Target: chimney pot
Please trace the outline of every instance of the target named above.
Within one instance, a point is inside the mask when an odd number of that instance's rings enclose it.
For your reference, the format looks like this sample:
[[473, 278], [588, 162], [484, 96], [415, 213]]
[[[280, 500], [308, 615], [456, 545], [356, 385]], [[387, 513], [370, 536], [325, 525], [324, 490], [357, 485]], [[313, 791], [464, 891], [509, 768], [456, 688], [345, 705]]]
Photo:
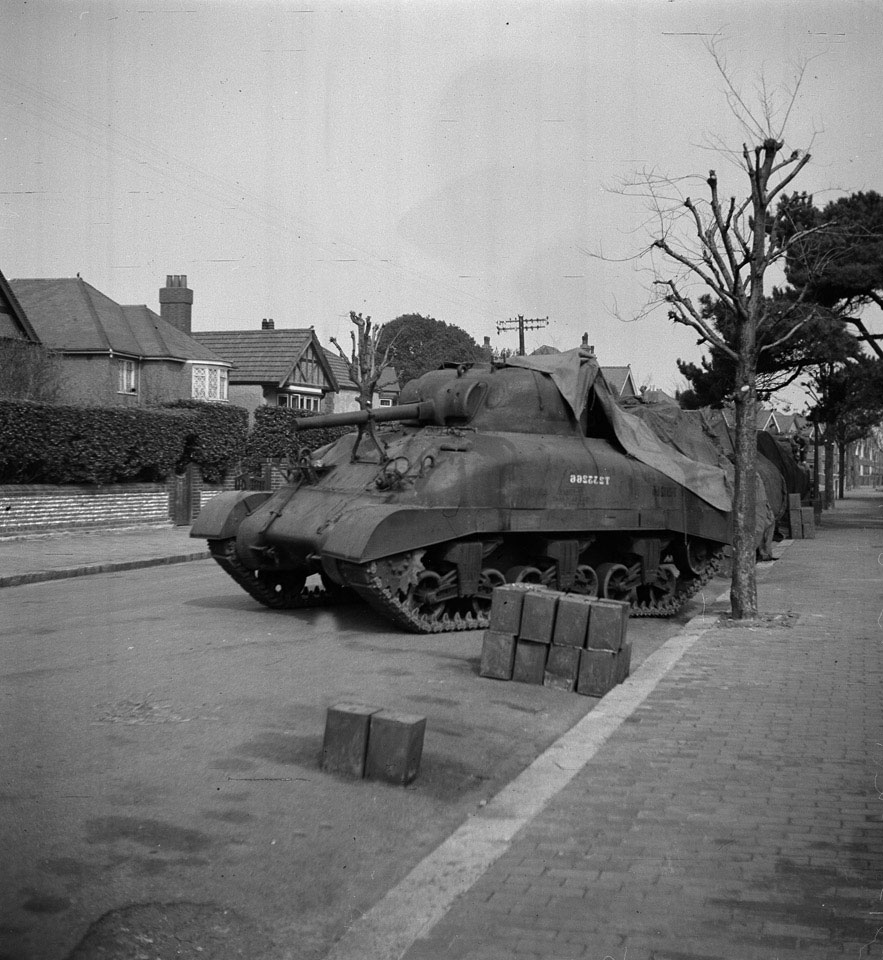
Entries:
[[264, 318], [262, 321], [262, 330], [274, 330], [274, 320], [269, 318]]
[[187, 288], [187, 275], [166, 275], [166, 286], [159, 291], [160, 314], [162, 318], [183, 332], [189, 335], [191, 331], [191, 324], [193, 297], [193, 292]]

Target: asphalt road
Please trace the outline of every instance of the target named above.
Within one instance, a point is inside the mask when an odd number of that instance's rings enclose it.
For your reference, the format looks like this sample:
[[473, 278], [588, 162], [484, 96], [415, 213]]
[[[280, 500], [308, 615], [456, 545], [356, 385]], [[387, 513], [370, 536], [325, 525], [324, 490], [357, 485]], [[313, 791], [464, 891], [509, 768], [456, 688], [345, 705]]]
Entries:
[[[0, 960], [182, 957], [319, 960], [346, 927], [598, 701], [541, 687], [479, 678], [480, 632], [420, 636], [397, 632], [364, 606], [285, 612], [267, 611], [243, 594], [211, 560], [4, 589], [0, 625], [0, 844]], [[346, 700], [427, 716], [421, 774], [409, 788], [332, 777], [318, 769], [326, 709]], [[637, 666], [726, 585], [716, 580], [675, 621], [633, 620], [629, 627]]]

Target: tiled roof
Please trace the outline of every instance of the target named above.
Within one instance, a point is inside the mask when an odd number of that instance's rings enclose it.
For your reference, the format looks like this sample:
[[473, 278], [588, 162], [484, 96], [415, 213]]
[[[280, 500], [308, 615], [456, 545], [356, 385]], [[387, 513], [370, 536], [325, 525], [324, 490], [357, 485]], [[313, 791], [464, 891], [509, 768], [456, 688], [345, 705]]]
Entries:
[[161, 358], [221, 362], [222, 358], [211, 351], [202, 348], [198, 343], [145, 306], [122, 306], [79, 278], [55, 279], [17, 279], [11, 281], [11, 286], [44, 346], [66, 353], [113, 353], [136, 358]]
[[24, 339], [33, 342], [38, 342], [39, 338], [2, 271], [0, 271], [0, 336]]
[[[313, 341], [319, 346], [312, 329], [286, 328], [266, 330], [194, 331], [192, 336], [232, 363], [229, 379], [232, 384], [267, 384], [282, 385], [307, 347]], [[338, 390], [338, 385], [334, 368], [329, 364], [326, 372], [331, 390]], [[328, 356], [320, 347], [316, 353]]]
[[[322, 347], [341, 388], [345, 390], [357, 390], [357, 386], [350, 377], [347, 364], [343, 360], [335, 351]], [[383, 367], [377, 386], [377, 391], [398, 391], [400, 387], [397, 372], [393, 366]]]
[[631, 373], [629, 366], [602, 366], [601, 368], [605, 379], [614, 391], [617, 396], [621, 396]]

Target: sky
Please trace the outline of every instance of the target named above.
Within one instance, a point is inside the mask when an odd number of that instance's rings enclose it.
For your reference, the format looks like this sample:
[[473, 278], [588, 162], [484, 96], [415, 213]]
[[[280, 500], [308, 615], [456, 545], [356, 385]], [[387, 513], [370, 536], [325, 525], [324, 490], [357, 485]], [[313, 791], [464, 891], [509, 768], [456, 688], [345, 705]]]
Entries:
[[[636, 382], [671, 391], [684, 384], [675, 360], [699, 360], [696, 332], [669, 322], [653, 281], [673, 272], [647, 252], [662, 223], [640, 182], [663, 177], [665, 202], [703, 195], [708, 170], [716, 169], [723, 195], [744, 196], [747, 181], [732, 158], [747, 136], [728, 104], [724, 81], [707, 46], [712, 39], [735, 89], [756, 112], [763, 90], [780, 124], [800, 70], [803, 75], [784, 128], [787, 147], [812, 154], [794, 188], [811, 192], [819, 205], [859, 190], [883, 190], [883, 0], [519, 0], [359, 0], [353, 3], [318, 0], [3, 0], [0, 53], [0, 270], [9, 278], [80, 276], [118, 302], [159, 308], [158, 293], [168, 274], [186, 274], [194, 294], [193, 329], [257, 329], [265, 316], [279, 327], [315, 327], [320, 339], [349, 338], [351, 310], [382, 322], [416, 312], [463, 327], [479, 342], [516, 349], [517, 332], [497, 329], [520, 316], [549, 322], [525, 333], [528, 352], [543, 344], [569, 350], [587, 333], [602, 365], [631, 365]], [[883, 333], [883, 317], [867, 314], [870, 329]]]

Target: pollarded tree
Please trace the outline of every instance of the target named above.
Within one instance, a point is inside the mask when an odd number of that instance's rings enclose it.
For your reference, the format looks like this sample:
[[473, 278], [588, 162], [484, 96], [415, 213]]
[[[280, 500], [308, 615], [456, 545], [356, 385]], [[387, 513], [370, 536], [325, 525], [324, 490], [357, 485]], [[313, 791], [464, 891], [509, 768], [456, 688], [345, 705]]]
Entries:
[[379, 342], [384, 326], [373, 324], [370, 316], [366, 317], [351, 311], [350, 319], [356, 328], [351, 334], [351, 350], [348, 356], [334, 336], [329, 338], [347, 367], [350, 378], [358, 387], [358, 398], [359, 409], [370, 409], [377, 385], [388, 362], [388, 357], [394, 338], [388, 340], [385, 348], [379, 349]]
[[[783, 133], [801, 81], [798, 75], [779, 123], [770, 97], [761, 99], [759, 116], [750, 110], [732, 81], [714, 46], [709, 50], [726, 84], [729, 107], [749, 137], [732, 157], [740, 170], [740, 195], [723, 193], [715, 170], [708, 172], [700, 198], [687, 196], [671, 205], [669, 198], [676, 183], [669, 178], [644, 177], [639, 184], [648, 193], [660, 218], [660, 230], [651, 247], [665, 256], [654, 268], [671, 320], [695, 329], [701, 337], [733, 362], [735, 419], [734, 553], [731, 592], [731, 614], [736, 620], [757, 616], [755, 553], [756, 414], [758, 399], [758, 361], [762, 355], [779, 349], [809, 321], [799, 294], [786, 312], [774, 314], [782, 332], [773, 339], [765, 335], [773, 319], [765, 286], [768, 271], [815, 227], [789, 233], [777, 208], [778, 201], [810, 159], [809, 153], [787, 149]], [[732, 322], [732, 338], [725, 339], [704, 314], [694, 297], [696, 285], [722, 303]]]

